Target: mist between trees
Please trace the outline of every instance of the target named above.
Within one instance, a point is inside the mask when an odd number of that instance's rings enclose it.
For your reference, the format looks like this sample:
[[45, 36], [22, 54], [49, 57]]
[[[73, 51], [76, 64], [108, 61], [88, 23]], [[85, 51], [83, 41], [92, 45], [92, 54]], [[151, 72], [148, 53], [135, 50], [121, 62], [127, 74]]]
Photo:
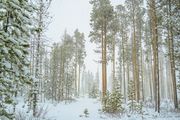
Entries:
[[[65, 30], [58, 43], [51, 44], [45, 33], [52, 18], [48, 11], [51, 4], [52, 0], [25, 1], [19, 0], [2, 0], [0, 3], [0, 81], [0, 118], [14, 119], [16, 111], [17, 97], [23, 97], [28, 105], [28, 110], [33, 112], [33, 116], [37, 116], [38, 107], [38, 103], [42, 102], [51, 101], [52, 103], [65, 101], [67, 103], [71, 102], [80, 97], [86, 95], [92, 98], [100, 98], [102, 106], [102, 110], [109, 113], [121, 112], [125, 109], [121, 104], [126, 104], [131, 107], [131, 111], [139, 111], [145, 103], [150, 102], [157, 113], [161, 111], [160, 106], [163, 100], [170, 100], [174, 105], [174, 110], [178, 110], [179, 106], [180, 74], [180, 22], [179, 0], [125, 0], [124, 4], [113, 6], [109, 0], [89, 0], [92, 6], [92, 10], [90, 14], [90, 23], [91, 29], [89, 36], [91, 43], [97, 46], [93, 52], [99, 56], [95, 63], [101, 65], [95, 75], [91, 71], [87, 71], [84, 61], [87, 54], [85, 44], [86, 40], [83, 31], [75, 30], [72, 36]], [[112, 67], [111, 72], [107, 71], [109, 63]], [[109, 81], [106, 75], [110, 75]], [[111, 90], [107, 89], [110, 85]]]

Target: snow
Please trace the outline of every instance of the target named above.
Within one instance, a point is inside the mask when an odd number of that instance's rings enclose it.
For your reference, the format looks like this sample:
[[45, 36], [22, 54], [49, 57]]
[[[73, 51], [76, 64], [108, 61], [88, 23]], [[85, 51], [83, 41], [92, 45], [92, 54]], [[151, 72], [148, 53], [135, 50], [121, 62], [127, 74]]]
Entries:
[[57, 120], [61, 118], [65, 120], [84, 120], [85, 115], [84, 114], [84, 110], [87, 109], [89, 113], [90, 113], [88, 118], [85, 119], [89, 120], [97, 120], [101, 117], [100, 116], [98, 113], [98, 109], [102, 108], [101, 107], [99, 103], [100, 102], [96, 102], [98, 101], [94, 99], [90, 99], [86, 97], [85, 98], [81, 98], [76, 101], [71, 103], [65, 104], [64, 103], [58, 104], [52, 107], [48, 113], [48, 116], [50, 116], [50, 118], [53, 118]]
[[[93, 99], [86, 97], [82, 97], [78, 99], [73, 101], [70, 103], [60, 102], [62, 103], [53, 103], [53, 104], [50, 102], [40, 103], [39, 106], [40, 110], [42, 108], [44, 111], [42, 116], [48, 120], [143, 120], [180, 120], [180, 115], [178, 112], [168, 111], [164, 109], [162, 110], [160, 114], [156, 112], [154, 112], [154, 109], [150, 108], [144, 108], [142, 114], [130, 113], [125, 113], [121, 115], [119, 114], [109, 114], [101, 112], [101, 106], [100, 101], [96, 100], [98, 99]], [[23, 104], [22, 103], [18, 105], [19, 110], [21, 111], [24, 109], [26, 109], [26, 107], [22, 109]], [[89, 114], [88, 113], [88, 117], [86, 117], [84, 112], [85, 110], [86, 109], [87, 109]], [[32, 114], [32, 112], [28, 113], [31, 114]]]
[[1, 48], [4, 53], [4, 54], [8, 54], [8, 48], [7, 47], [3, 47]]
[[6, 68], [10, 69], [11, 67], [11, 63], [10, 65], [9, 61], [4, 61], [4, 63], [2, 63]]

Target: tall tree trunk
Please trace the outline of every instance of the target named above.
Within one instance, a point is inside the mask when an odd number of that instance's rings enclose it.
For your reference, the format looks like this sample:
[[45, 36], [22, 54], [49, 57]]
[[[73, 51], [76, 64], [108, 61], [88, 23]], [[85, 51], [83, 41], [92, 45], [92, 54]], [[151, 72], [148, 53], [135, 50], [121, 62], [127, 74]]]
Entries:
[[[127, 75], [127, 85], [126, 90], [128, 93], [128, 89], [131, 89], [127, 87], [129, 87], [128, 83], [129, 85], [130, 81], [130, 60], [128, 58], [126, 62], [127, 70], [126, 68], [127, 72], [126, 71]], [[127, 41], [126, 47], [126, 51], [130, 51], [127, 49], [129, 48], [128, 43]], [[126, 102], [128, 97], [126, 97], [125, 102]], [[125, 53], [127, 53], [126, 56], [128, 56], [128, 52]], [[127, 36], [127, 34], [125, 35]], [[126, 38], [127, 38], [128, 37], [126, 37]]]
[[150, 91], [151, 103], [153, 99], [153, 96], [152, 91], [153, 93], [152, 89], [153, 91], [153, 87], [152, 83], [153, 85], [152, 80], [153, 82], [152, 78], [153, 74], [151, 67], [152, 69], [152, 64], [149, 64], [152, 62], [149, 61], [148, 65], [148, 69], [149, 73], [148, 71], [149, 77], [149, 83]]
[[142, 45], [141, 48], [141, 79], [142, 85], [141, 83], [142, 87], [141, 85], [142, 89], [142, 101], [144, 101], [144, 72], [143, 59], [143, 54]]
[[78, 73], [78, 97], [80, 94], [80, 77], [81, 67], [79, 62]]
[[132, 51], [133, 49], [132, 53], [133, 55], [132, 56], [133, 70], [133, 77], [135, 85], [135, 90], [136, 96], [135, 94], [137, 102], [139, 102], [140, 95], [139, 90], [139, 80], [138, 76], [139, 78], [138, 72], [137, 57], [137, 48], [136, 33], [136, 29], [135, 25], [136, 21], [135, 18], [135, 14], [134, 1], [132, 1], [133, 11], [133, 47]]
[[106, 96], [107, 86], [107, 57], [106, 59], [107, 55], [106, 57], [107, 51], [107, 34], [106, 36], [107, 32], [107, 24], [105, 20], [104, 33], [104, 83], [105, 87], [104, 85], [105, 89], [105, 94]]
[[[143, 68], [144, 66], [143, 65], [142, 31], [141, 30], [142, 30], [142, 26], [141, 23], [139, 24], [139, 41], [140, 41], [140, 47], [139, 48], [140, 49], [140, 69], [141, 69], [141, 92], [142, 92], [142, 101], [144, 101], [144, 89], [143, 88], [144, 88], [144, 83], [143, 83], [144, 81], [143, 81], [144, 78], [143, 78], [144, 76], [143, 76]], [[141, 19], [141, 18], [140, 18]], [[141, 22], [141, 21], [140, 22]], [[139, 78], [139, 77], [138, 78]]]
[[150, 4], [150, 12], [151, 12], [150, 14], [152, 30], [153, 37], [152, 39], [153, 55], [154, 60], [153, 61], [154, 65], [153, 63], [154, 67], [154, 73], [155, 89], [154, 88], [155, 95], [155, 111], [161, 112], [160, 111], [160, 93], [159, 88], [160, 90], [159, 85], [159, 65], [158, 50], [158, 36], [157, 23], [156, 8], [156, 4], [155, 0], [149, 0]]
[[116, 84], [115, 73], [115, 34], [114, 37], [112, 41], [112, 50], [113, 48], [112, 57], [112, 62], [113, 66], [112, 75], [112, 87], [114, 92], [116, 88]]
[[171, 15], [172, 17], [171, 8], [171, 0], [168, 0], [169, 4], [168, 9], [169, 7], [169, 15], [170, 21], [168, 21], [168, 36], [169, 52], [170, 63], [171, 69], [171, 73], [173, 88], [173, 94], [174, 106], [177, 110], [178, 107], [177, 94], [176, 78], [175, 66], [174, 53], [174, 45], [173, 36], [173, 32], [171, 18], [172, 18]]
[[[75, 96], [77, 96], [77, 62], [75, 62], [75, 80], [74, 84], [75, 88]], [[74, 58], [77, 59], [77, 58], [78, 57]]]
[[102, 93], [103, 99], [105, 96], [105, 91], [106, 93], [105, 89], [105, 85], [104, 74], [104, 61], [105, 63], [104, 58], [104, 34], [103, 30], [104, 26], [102, 22], [101, 35], [101, 47], [102, 51], [101, 49], [102, 53], [102, 62], [101, 60], [102, 64]]
[[75, 86], [75, 96], [79, 95], [78, 94], [78, 92], [77, 94], [78, 90], [77, 88], [78, 88], [77, 83], [78, 79], [77, 81], [77, 63], [78, 57], [77, 59], [78, 55], [77, 56], [78, 52], [77, 54], [78, 50], [76, 49], [78, 49], [77, 44], [77, 40], [76, 38], [75, 47], [75, 84], [74, 82]]
[[124, 89], [123, 87], [124, 95], [124, 99], [126, 102], [126, 86], [125, 73], [125, 47], [124, 49], [125, 43], [124, 45], [125, 40], [124, 33], [122, 35], [122, 50], [123, 54], [122, 52], [123, 62], [122, 60], [123, 68], [123, 83]]
[[[38, 30], [39, 28], [37, 35], [37, 39], [36, 54], [36, 64], [35, 73], [35, 77], [38, 81], [39, 83], [38, 84], [39, 86], [38, 87], [40, 88], [40, 82], [41, 84], [40, 77], [40, 50], [41, 36], [42, 35], [40, 29], [42, 29], [42, 3], [43, 5], [42, 0], [40, 0], [40, 10], [38, 22]], [[33, 107], [33, 116], [36, 116], [36, 111], [37, 107], [36, 109], [37, 106], [35, 104], [37, 103], [32, 103], [34, 104]], [[36, 101], [37, 101], [37, 96], [35, 92], [33, 100]]]
[[163, 99], [165, 99], [165, 91], [164, 87], [165, 89], [164, 83], [165, 83], [164, 79], [164, 75], [163, 64], [163, 56], [161, 53], [159, 60], [159, 64], [160, 74], [159, 72], [160, 76], [160, 79], [159, 77], [160, 81], [160, 88], [161, 96], [159, 96]]

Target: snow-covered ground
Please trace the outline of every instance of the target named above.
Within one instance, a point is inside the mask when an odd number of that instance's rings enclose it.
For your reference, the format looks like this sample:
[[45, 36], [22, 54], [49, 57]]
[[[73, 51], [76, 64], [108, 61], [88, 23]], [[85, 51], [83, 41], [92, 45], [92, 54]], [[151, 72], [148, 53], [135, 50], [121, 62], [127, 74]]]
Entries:
[[[143, 115], [137, 114], [133, 114], [125, 113], [121, 115], [115, 115], [102, 113], [100, 109], [101, 109], [101, 106], [100, 101], [99, 101], [95, 99], [91, 99], [87, 97], [82, 97], [70, 103], [65, 104], [65, 102], [53, 104], [46, 102], [48, 103], [43, 103], [39, 104], [40, 108], [43, 108], [44, 110], [42, 113], [45, 119], [52, 120], [180, 120], [180, 113], [176, 112], [169, 112], [166, 110], [161, 110], [163, 111], [159, 114], [155, 112], [154, 113], [154, 109], [146, 108], [144, 110]], [[84, 112], [86, 108], [89, 114], [88, 115], [86, 117]], [[20, 108], [22, 105], [23, 104], [19, 104], [18, 106], [19, 110]]]

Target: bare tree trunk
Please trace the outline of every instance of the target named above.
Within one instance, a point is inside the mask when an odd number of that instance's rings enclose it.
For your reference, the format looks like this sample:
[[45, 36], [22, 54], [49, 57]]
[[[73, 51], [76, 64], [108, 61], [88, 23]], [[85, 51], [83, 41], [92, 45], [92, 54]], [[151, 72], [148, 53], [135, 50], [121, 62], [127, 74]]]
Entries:
[[[38, 36], [37, 35], [37, 40], [36, 55], [36, 63], [35, 67], [36, 65], [35, 72], [35, 78], [38, 80], [39, 84], [38, 82], [39, 86], [38, 86], [40, 89], [40, 82], [41, 84], [40, 77], [40, 47], [41, 39], [42, 35], [41, 37], [41, 31], [39, 30], [37, 34]], [[40, 11], [39, 15], [38, 24], [39, 29], [42, 29], [42, 3], [43, 5], [42, 0], [40, 0], [40, 9], [39, 13]], [[36, 106], [37, 108], [36, 103], [32, 103], [34, 104], [33, 107], [33, 116], [36, 116]], [[37, 101], [37, 96], [35, 93], [34, 96], [33, 100], [36, 101]]]
[[[153, 88], [153, 78], [152, 80], [153, 73], [151, 67], [152, 69], [152, 62], [149, 62], [148, 66], [149, 74], [148, 72], [149, 76], [150, 79], [149, 82], [150, 87], [149, 85], [150, 89], [150, 93], [151, 101], [152, 103], [153, 97], [153, 93], [152, 95], [153, 90], [152, 92]], [[151, 64], [150, 65], [150, 63], [151, 63]]]
[[104, 58], [104, 34], [103, 29], [104, 27], [102, 22], [101, 38], [101, 47], [102, 51], [101, 49], [102, 53], [102, 62], [101, 60], [102, 64], [102, 93], [103, 99], [105, 96], [105, 91], [106, 93], [105, 89], [105, 85], [104, 74], [104, 61], [105, 63]]
[[[77, 61], [75, 64], [75, 84], [74, 82], [75, 88], [75, 96], [77, 96]], [[77, 60], [77, 57], [76, 58]]]
[[112, 51], [113, 49], [112, 56], [112, 62], [113, 66], [112, 73], [112, 89], [114, 92], [116, 88], [116, 84], [115, 73], [115, 34], [114, 37], [112, 41]]
[[105, 85], [104, 83], [105, 87], [104, 85], [105, 89], [105, 94], [106, 96], [107, 86], [107, 61], [106, 57], [107, 51], [107, 36], [106, 35], [107, 31], [107, 27], [106, 22], [105, 20], [104, 33], [104, 81]]
[[[139, 34], [140, 48], [139, 46], [140, 52], [140, 62], [141, 76], [141, 87], [142, 97], [142, 101], [144, 101], [144, 82], [143, 69], [144, 69], [143, 62], [143, 54], [142, 41], [142, 32], [141, 31], [142, 27], [140, 23], [139, 28]], [[139, 69], [138, 70], [139, 72]], [[138, 78], [139, 78], [139, 77], [138, 76]]]
[[77, 53], [78, 49], [77, 51], [78, 47], [77, 49], [77, 40], [76, 38], [75, 47], [75, 84], [74, 82], [75, 86], [75, 96], [77, 96], [78, 95], [77, 90], [78, 92], [77, 87], [77, 80], [78, 82], [77, 77], [77, 58], [78, 60], [77, 56], [78, 58]]
[[106, 35], [107, 30], [106, 32], [107, 26], [106, 27], [106, 22], [105, 20], [103, 24], [102, 22], [102, 34], [101, 32], [102, 36], [102, 88], [103, 98], [106, 94], [107, 86], [107, 70], [106, 63], [107, 65], [106, 55], [106, 51], [107, 45], [106, 40], [107, 42]]
[[135, 19], [135, 14], [134, 1], [132, 2], [133, 6], [132, 4], [133, 8], [133, 50], [132, 48], [133, 52], [132, 50], [132, 56], [133, 70], [133, 77], [135, 85], [135, 90], [136, 96], [135, 94], [137, 102], [139, 102], [140, 95], [139, 92], [139, 77], [138, 79], [139, 75], [138, 71], [137, 58], [137, 47], [136, 38], [136, 34]]
[[144, 72], [143, 59], [143, 54], [142, 50], [143, 52], [142, 47], [141, 45], [141, 79], [142, 85], [141, 83], [142, 87], [141, 85], [142, 89], [142, 101], [144, 101]]
[[125, 47], [124, 49], [125, 43], [124, 45], [125, 38], [123, 37], [124, 33], [122, 35], [122, 46], [123, 54], [122, 55], [123, 59], [122, 64], [123, 62], [123, 83], [124, 89], [123, 87], [124, 95], [124, 99], [126, 102], [126, 85], [125, 81], [126, 83], [125, 76], [125, 49], [124, 51]]
[[81, 67], [79, 63], [78, 74], [78, 97], [80, 94], [80, 77]]
[[152, 39], [153, 55], [154, 60], [153, 61], [154, 65], [153, 63], [154, 67], [154, 73], [155, 89], [154, 88], [155, 95], [155, 111], [161, 112], [160, 111], [160, 93], [159, 88], [160, 90], [159, 85], [159, 65], [158, 50], [158, 37], [157, 22], [156, 9], [156, 5], [155, 7], [156, 3], [155, 0], [149, 0], [150, 4], [149, 3], [150, 7], [150, 14], [152, 30], [153, 37]]

